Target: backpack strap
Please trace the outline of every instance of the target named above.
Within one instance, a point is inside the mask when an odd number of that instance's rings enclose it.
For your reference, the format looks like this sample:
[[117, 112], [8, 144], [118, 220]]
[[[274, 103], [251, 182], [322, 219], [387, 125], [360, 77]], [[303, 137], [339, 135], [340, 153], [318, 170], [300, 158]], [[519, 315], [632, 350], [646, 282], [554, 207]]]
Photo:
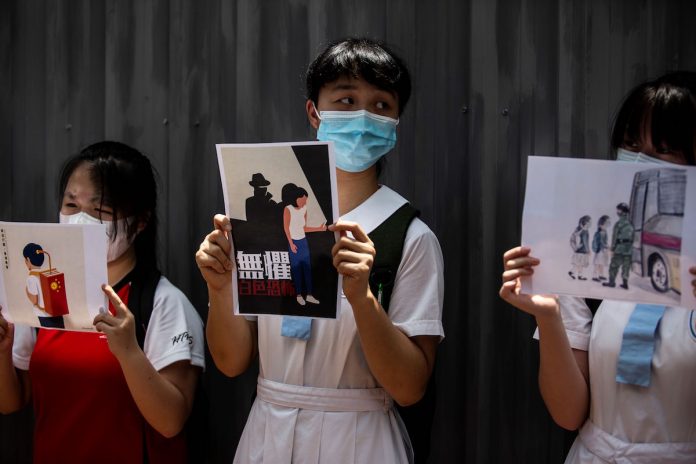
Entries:
[[[419, 211], [407, 203], [397, 210], [368, 235], [372, 241], [376, 250], [376, 254], [369, 282], [372, 293], [376, 295], [384, 310], [388, 312], [392, 292], [397, 272], [401, 261], [404, 243], [407, 231], [413, 219], [419, 215]], [[430, 452], [430, 434], [434, 418], [436, 395], [435, 375], [431, 375], [423, 398], [413, 405], [406, 407], [395, 405], [408, 433], [414, 454], [416, 464], [426, 463]]]
[[140, 268], [136, 267], [133, 272], [129, 293], [128, 304], [129, 310], [133, 313], [135, 320], [136, 337], [141, 348], [144, 348], [144, 342], [148, 324], [153, 310], [155, 292], [161, 277], [161, 273], [156, 267]]
[[375, 247], [376, 254], [369, 280], [370, 289], [387, 313], [397, 271], [400, 264], [406, 234], [412, 220], [419, 215], [419, 211], [413, 207], [409, 203], [405, 203], [368, 235]]
[[592, 314], [593, 318], [595, 316], [598, 309], [602, 301], [603, 300], [599, 299], [585, 298], [585, 301]]

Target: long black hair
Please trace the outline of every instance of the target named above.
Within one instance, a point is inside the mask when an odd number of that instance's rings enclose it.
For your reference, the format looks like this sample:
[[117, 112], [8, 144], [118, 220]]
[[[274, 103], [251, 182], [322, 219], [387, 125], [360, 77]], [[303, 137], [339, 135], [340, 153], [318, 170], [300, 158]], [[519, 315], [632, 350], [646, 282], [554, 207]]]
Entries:
[[284, 206], [293, 205], [291, 206], [297, 207], [297, 201], [299, 198], [308, 196], [308, 192], [303, 188], [298, 186], [293, 183], [288, 183], [283, 186], [281, 191], [281, 195], [282, 201]]
[[[85, 165], [89, 171], [94, 187], [100, 194], [100, 204], [108, 206], [113, 210], [113, 228], [110, 233], [113, 240], [119, 232], [115, 220], [133, 218], [128, 221], [127, 234], [129, 241], [133, 240], [138, 265], [157, 268], [157, 237], [158, 221], [156, 212], [157, 204], [157, 190], [156, 173], [148, 158], [137, 150], [123, 143], [111, 141], [103, 141], [88, 146], [66, 161], [61, 173], [59, 188], [59, 201], [62, 201], [70, 177], [78, 167]], [[138, 233], [139, 224], [145, 224], [145, 228]]]

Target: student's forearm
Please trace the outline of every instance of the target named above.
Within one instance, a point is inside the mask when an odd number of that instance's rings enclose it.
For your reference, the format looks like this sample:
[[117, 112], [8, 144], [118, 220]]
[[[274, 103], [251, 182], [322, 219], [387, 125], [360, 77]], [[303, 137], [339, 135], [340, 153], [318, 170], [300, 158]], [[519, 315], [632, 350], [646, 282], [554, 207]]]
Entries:
[[587, 365], [587, 352], [573, 351], [570, 345], [559, 313], [537, 318], [539, 330], [540, 356], [539, 380], [540, 392], [549, 411], [555, 422], [562, 427], [569, 430], [574, 430], [580, 427], [588, 417], [589, 403], [589, 389], [586, 377]]
[[131, 394], [139, 410], [145, 419], [153, 428], [166, 437], [173, 437], [181, 431], [191, 409], [191, 400], [173, 383], [160, 374], [152, 365], [141, 350], [135, 350], [128, 358], [121, 360], [121, 367]]
[[21, 378], [19, 374], [13, 365], [11, 353], [0, 355], [0, 413], [7, 414], [14, 412], [22, 408], [28, 400], [25, 396]]
[[432, 369], [425, 354], [419, 347], [394, 325], [372, 294], [369, 291], [367, 297], [353, 303], [353, 311], [363, 351], [371, 372], [382, 386], [394, 399], [398, 403], [405, 406], [417, 402], [423, 396]]
[[256, 355], [256, 324], [247, 320], [242, 316], [234, 315], [233, 301], [231, 287], [216, 291], [209, 289], [209, 301], [210, 305], [207, 319], [206, 336], [211, 355], [218, 369], [226, 375], [232, 377], [239, 375], [246, 371]]

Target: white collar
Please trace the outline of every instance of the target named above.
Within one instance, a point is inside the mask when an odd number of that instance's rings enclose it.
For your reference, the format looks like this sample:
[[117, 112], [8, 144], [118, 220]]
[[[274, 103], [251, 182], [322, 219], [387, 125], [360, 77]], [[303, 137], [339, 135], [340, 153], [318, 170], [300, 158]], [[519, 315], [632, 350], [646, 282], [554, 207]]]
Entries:
[[408, 201], [396, 192], [386, 186], [383, 185], [362, 203], [352, 210], [341, 217], [342, 220], [351, 221], [359, 223], [363, 230], [368, 234], [380, 225], [385, 220]]

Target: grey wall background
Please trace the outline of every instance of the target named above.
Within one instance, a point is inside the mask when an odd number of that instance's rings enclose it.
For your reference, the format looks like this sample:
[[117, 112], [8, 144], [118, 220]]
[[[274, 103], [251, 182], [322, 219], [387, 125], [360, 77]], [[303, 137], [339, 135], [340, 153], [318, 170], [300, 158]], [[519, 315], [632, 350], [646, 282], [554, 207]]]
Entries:
[[[445, 340], [439, 350], [437, 366], [438, 402], [431, 462], [504, 463], [561, 463], [567, 436], [549, 420], [536, 388], [538, 350], [531, 338], [534, 322], [501, 302], [497, 296], [502, 252], [518, 242], [527, 156], [531, 154], [607, 158], [611, 119], [624, 94], [635, 84], [673, 69], [696, 69], [696, 2], [685, 0], [340, 0], [202, 0], [75, 0], [71, 1], [1, 0], [0, 5], [0, 221], [55, 221], [57, 214], [56, 186], [59, 167], [68, 156], [93, 141], [112, 138], [134, 145], [150, 156], [161, 175], [162, 265], [168, 277], [186, 293], [203, 313], [206, 306], [205, 290], [192, 256], [210, 227], [213, 213], [224, 210], [213, 144], [221, 142], [273, 142], [314, 138], [304, 114], [303, 75], [306, 65], [328, 40], [348, 35], [362, 35], [387, 41], [410, 63], [415, 91], [400, 124], [398, 148], [389, 156], [383, 181], [411, 199], [440, 240], [446, 260]], [[248, 411], [256, 373], [236, 379], [225, 379], [210, 365], [204, 379], [211, 401], [210, 461], [229, 463]], [[31, 444], [30, 411], [0, 418], [1, 462], [28, 462]], [[118, 441], [105, 436], [105, 451]]]

